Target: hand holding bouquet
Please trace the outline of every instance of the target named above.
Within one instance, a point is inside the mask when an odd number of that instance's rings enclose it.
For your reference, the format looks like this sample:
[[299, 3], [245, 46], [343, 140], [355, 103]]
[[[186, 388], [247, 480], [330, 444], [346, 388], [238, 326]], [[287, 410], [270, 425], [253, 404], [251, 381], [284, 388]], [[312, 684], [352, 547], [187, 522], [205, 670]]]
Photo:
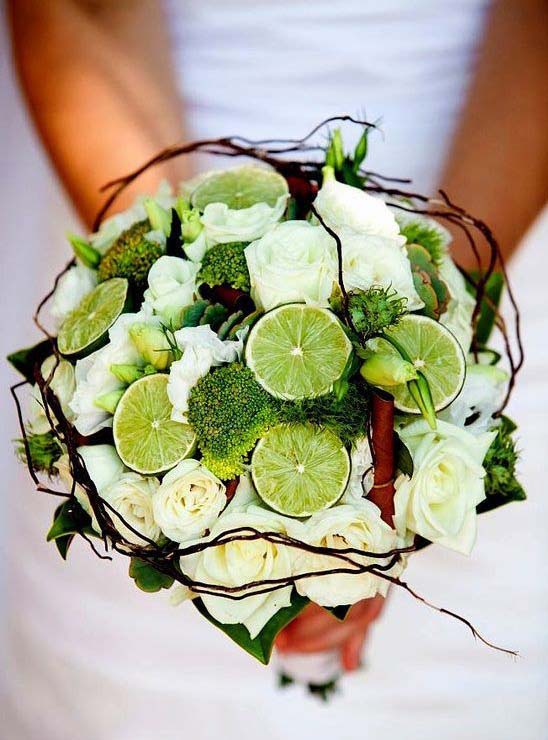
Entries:
[[[390, 583], [411, 590], [401, 578], [409, 553], [431, 542], [468, 554], [475, 542], [477, 513], [525, 496], [515, 477], [514, 425], [502, 412], [521, 362], [519, 336], [517, 357], [497, 307], [504, 279], [493, 270], [499, 251], [486, 225], [449, 203], [398, 190], [363, 168], [370, 126], [366, 124], [354, 153], [345, 154], [338, 129], [331, 137], [322, 162], [305, 158], [309, 141], [253, 144], [236, 138], [201, 142], [167, 151], [151, 162], [197, 150], [261, 160], [256, 164], [207, 173], [173, 190], [168, 186], [104, 221], [101, 213], [93, 235], [69, 238], [75, 255], [41, 305], [36, 320], [47, 336], [43, 343], [9, 357], [32, 386], [25, 420], [15, 388], [22, 429], [20, 450], [39, 489], [63, 497], [48, 535], [64, 559], [76, 535], [130, 558], [129, 574], [144, 591], [171, 590], [175, 602], [190, 599], [203, 615], [262, 662], [268, 662], [276, 635], [311, 601], [343, 620], [351, 604], [386, 593]], [[488, 269], [469, 276], [455, 266], [449, 252], [450, 235], [441, 221], [461, 227], [471, 240], [485, 237], [494, 254]], [[507, 352], [507, 370], [487, 344], [493, 324], [502, 332]], [[43, 328], [40, 313], [49, 300], [55, 330]], [[117, 182], [105, 208], [143, 169]], [[58, 479], [63, 491], [40, 482], [39, 473]]]

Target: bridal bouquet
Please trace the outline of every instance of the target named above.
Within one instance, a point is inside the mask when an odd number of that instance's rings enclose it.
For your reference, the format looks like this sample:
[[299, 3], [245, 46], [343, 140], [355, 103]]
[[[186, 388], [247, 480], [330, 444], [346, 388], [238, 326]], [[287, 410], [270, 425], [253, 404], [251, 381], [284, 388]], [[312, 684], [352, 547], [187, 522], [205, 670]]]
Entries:
[[[363, 167], [370, 127], [366, 125], [353, 153], [345, 153], [339, 129], [331, 135], [322, 159], [308, 159], [309, 137], [297, 142], [204, 141], [169, 150], [148, 164], [192, 151], [252, 157], [258, 163], [209, 172], [173, 190], [167, 186], [104, 221], [101, 212], [93, 234], [68, 237], [75, 255], [39, 308], [36, 320], [46, 339], [8, 358], [26, 379], [13, 388], [23, 435], [17, 446], [39, 490], [62, 497], [48, 535], [65, 560], [74, 537], [129, 557], [129, 575], [143, 591], [170, 590], [174, 603], [186, 600], [260, 661], [268, 663], [276, 636], [311, 600], [342, 620], [352, 604], [400, 585], [415, 594], [401, 577], [410, 553], [432, 542], [468, 555], [475, 544], [477, 514], [525, 496], [515, 476], [514, 423], [502, 413], [520, 364], [497, 306], [505, 278], [493, 269], [499, 254], [487, 226], [452, 204], [444, 194], [436, 201], [405, 191]], [[467, 275], [450, 256], [451, 235], [442, 223], [459, 226], [471, 240], [485, 238], [493, 254], [489, 267]], [[503, 334], [507, 361], [487, 345], [493, 325]], [[140, 171], [116, 182], [103, 212]], [[32, 386], [26, 403], [17, 394], [23, 384]], [[48, 329], [41, 319], [46, 303], [51, 308]]]

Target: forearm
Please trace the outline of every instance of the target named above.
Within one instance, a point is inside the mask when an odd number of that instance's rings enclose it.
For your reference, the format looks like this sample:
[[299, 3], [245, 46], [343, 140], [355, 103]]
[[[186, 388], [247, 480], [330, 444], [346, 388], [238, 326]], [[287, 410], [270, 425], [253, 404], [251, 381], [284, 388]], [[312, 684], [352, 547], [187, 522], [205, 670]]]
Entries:
[[[104, 198], [98, 190], [109, 179], [126, 174], [165, 146], [181, 140], [183, 133], [181, 110], [172, 73], [168, 39], [159, 3], [149, 0], [132, 0], [128, 2], [85, 2], [81, 0], [55, 0], [45, 3], [34, 0], [13, 0], [9, 3], [14, 55], [24, 91], [37, 128], [55, 168], [83, 220], [89, 225]], [[125, 202], [137, 192], [153, 188], [161, 178], [184, 174], [180, 164], [163, 166], [140, 178], [132, 192], [124, 194]]]
[[[480, 52], [477, 69], [447, 163], [441, 186], [447, 191], [452, 200], [487, 222], [492, 228], [506, 258], [510, 257], [529, 225], [542, 208], [548, 196], [548, 47], [546, 35], [548, 31], [548, 6], [544, 0], [495, 0]], [[461, 235], [456, 234], [454, 249], [456, 260], [465, 267], [475, 267], [473, 256]]]

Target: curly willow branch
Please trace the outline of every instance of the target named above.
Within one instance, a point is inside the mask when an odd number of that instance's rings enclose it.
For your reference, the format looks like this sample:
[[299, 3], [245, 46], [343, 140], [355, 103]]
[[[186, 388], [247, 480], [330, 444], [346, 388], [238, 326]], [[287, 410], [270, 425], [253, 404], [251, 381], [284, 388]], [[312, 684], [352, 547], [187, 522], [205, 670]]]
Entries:
[[[159, 545], [134, 529], [98, 492], [78, 451], [80, 445], [96, 442], [96, 438], [83, 438], [65, 416], [58, 400], [50, 386], [59, 358], [55, 337], [41, 323], [40, 314], [61, 278], [74, 262], [70, 262], [56, 278], [53, 288], [40, 303], [34, 317], [35, 323], [50, 341], [57, 363], [45, 379], [38, 364], [34, 373], [51, 431], [67, 450], [73, 482], [70, 494], [43, 486], [33, 469], [18, 391], [27, 381], [15, 385], [10, 389], [15, 402], [29, 472], [37, 490], [74, 501], [76, 484], [84, 490], [102, 534], [105, 551], [111, 549], [126, 556], [139, 558], [198, 594], [216, 596], [236, 600], [290, 586], [303, 579], [339, 574], [372, 574], [406, 590], [419, 601], [466, 624], [477, 638], [493, 649], [515, 654], [486, 641], [466, 619], [445, 609], [434, 606], [389, 572], [403, 556], [414, 551], [415, 547], [398, 548], [382, 553], [363, 551], [351, 547], [339, 549], [311, 545], [282, 533], [245, 527], [226, 531], [218, 536], [184, 547], [171, 543]], [[321, 162], [311, 159], [293, 157], [316, 151], [324, 151], [324, 147], [310, 144], [311, 138], [331, 123], [348, 121], [366, 129], [376, 128], [374, 124], [347, 116], [336, 116], [321, 123], [301, 139], [252, 141], [238, 136], [204, 140], [165, 149], [133, 172], [106, 184], [102, 190], [113, 189], [98, 214], [93, 229], [98, 229], [104, 216], [123, 190], [148, 169], [176, 157], [200, 151], [219, 156], [247, 157], [267, 163], [292, 182], [307, 186], [306, 193], [314, 192], [321, 179]], [[274, 579], [257, 580], [237, 586], [202, 582], [191, 578], [181, 570], [179, 559], [234, 542], [259, 541], [300, 551], [304, 554], [326, 556], [332, 568], [308, 571]], [[474, 322], [475, 327], [488, 278], [498, 263], [505, 274], [505, 269], [497, 242], [487, 225], [453, 204], [442, 191], [440, 200], [386, 186], [382, 182], [406, 184], [408, 180], [387, 177], [371, 172], [364, 172], [367, 178], [364, 190], [403, 200], [392, 204], [406, 211], [438, 217], [462, 228], [479, 263], [479, 252], [475, 238], [479, 234], [487, 243], [490, 255], [488, 268], [477, 282], [466, 276], [478, 291]], [[512, 345], [505, 323], [496, 309], [496, 324], [503, 337], [512, 375], [508, 396], [523, 361], [518, 311], [512, 291], [508, 288], [513, 311], [516, 349]], [[342, 246], [339, 238], [324, 222], [312, 207], [321, 224], [336, 240], [339, 263], [339, 279], [342, 295], [347, 298], [342, 276]], [[137, 542], [128, 540], [119, 530], [125, 528], [135, 536]], [[99, 553], [87, 536], [89, 545], [100, 558], [111, 557]], [[351, 321], [345, 309], [345, 319], [351, 328]]]

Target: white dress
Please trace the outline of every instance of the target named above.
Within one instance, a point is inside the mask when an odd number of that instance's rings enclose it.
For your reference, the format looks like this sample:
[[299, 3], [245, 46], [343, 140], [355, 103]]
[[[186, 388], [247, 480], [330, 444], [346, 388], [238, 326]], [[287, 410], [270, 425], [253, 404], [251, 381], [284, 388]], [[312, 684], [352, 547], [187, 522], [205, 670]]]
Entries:
[[[278, 692], [272, 671], [260, 667], [199, 616], [189, 603], [174, 610], [163, 595], [142, 594], [127, 577], [124, 558], [108, 563], [97, 560], [83, 543], [74, 545], [66, 565], [44, 538], [55, 502], [33, 491], [24, 470], [16, 465], [8, 443], [17, 433], [13, 409], [4, 391], [1, 448], [3, 458], [2, 541], [5, 558], [3, 737], [9, 740], [177, 740], [181, 738], [298, 738], [314, 740], [361, 737], [459, 740], [464, 737], [539, 739], [545, 735], [546, 647], [540, 637], [548, 600], [539, 572], [544, 562], [546, 496], [534, 496], [543, 450], [547, 402], [537, 394], [548, 352], [536, 338], [543, 302], [538, 270], [526, 269], [529, 262], [548, 267], [540, 236], [531, 236], [513, 269], [525, 312], [531, 360], [512, 408], [522, 425], [523, 479], [532, 501], [487, 515], [480, 524], [479, 543], [470, 560], [435, 547], [412, 559], [408, 579], [431, 599], [467, 614], [491, 639], [522, 650], [527, 659], [517, 664], [474, 643], [464, 627], [415, 603], [404, 593], [394, 593], [372, 639], [366, 658], [368, 670], [346, 678], [341, 696], [326, 707], [296, 691]], [[471, 73], [485, 10], [484, 0], [359, 0], [349, 1], [173, 0], [166, 6], [191, 135], [299, 136], [333, 112], [365, 113], [370, 120], [382, 117], [384, 136], [372, 138], [369, 166], [387, 174], [413, 176], [419, 189], [429, 191], [435, 186]], [[0, 194], [6, 212], [0, 232], [2, 263], [2, 354], [31, 342], [30, 308], [45, 291], [66, 254], [62, 236], [72, 219], [28, 127], [7, 66], [2, 64], [2, 109], [5, 113]]]

